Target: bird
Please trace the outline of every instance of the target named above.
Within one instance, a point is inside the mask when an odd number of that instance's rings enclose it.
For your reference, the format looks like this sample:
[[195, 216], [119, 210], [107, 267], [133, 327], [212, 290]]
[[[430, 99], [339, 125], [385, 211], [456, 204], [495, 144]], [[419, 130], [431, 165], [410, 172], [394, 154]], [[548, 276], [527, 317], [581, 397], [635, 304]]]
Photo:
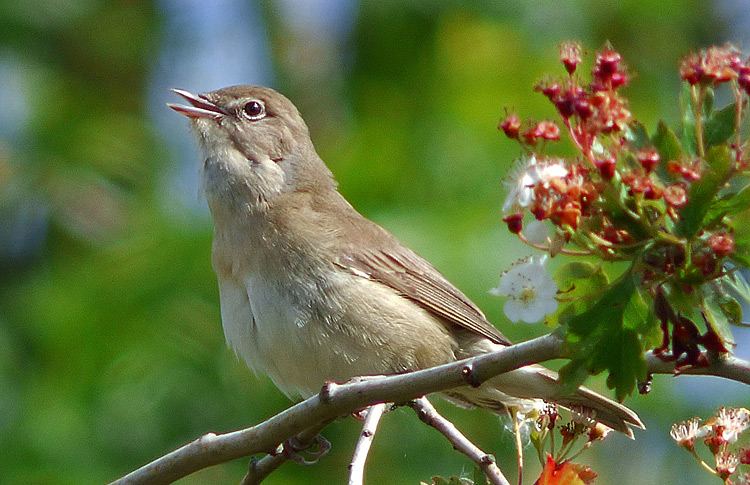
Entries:
[[[279, 389], [292, 399], [312, 397], [328, 382], [345, 382], [357, 376], [397, 374], [423, 369], [490, 352], [512, 344], [510, 340], [486, 319], [483, 311], [428, 262], [379, 225], [359, 214], [338, 190], [336, 180], [315, 149], [307, 126], [296, 106], [282, 94], [268, 87], [239, 85], [199, 94], [180, 89], [171, 90], [188, 104], [167, 103], [171, 109], [189, 118], [203, 159], [200, 169], [201, 191], [205, 196], [215, 225], [211, 260], [218, 282], [222, 324], [227, 343], [254, 372], [268, 375]], [[567, 393], [556, 373], [540, 365], [531, 365], [491, 378], [476, 388], [467, 385], [442, 393], [449, 400], [463, 407], [481, 407], [500, 415], [542, 400], [568, 408], [588, 410], [597, 422], [633, 437], [631, 427], [644, 427], [633, 410], [584, 386]]]

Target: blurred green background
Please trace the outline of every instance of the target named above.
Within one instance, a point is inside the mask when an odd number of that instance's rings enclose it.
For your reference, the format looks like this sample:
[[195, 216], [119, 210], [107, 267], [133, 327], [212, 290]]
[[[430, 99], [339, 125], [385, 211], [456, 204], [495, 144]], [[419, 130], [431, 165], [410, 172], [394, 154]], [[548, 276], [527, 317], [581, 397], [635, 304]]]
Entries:
[[[0, 3], [0, 484], [79, 484], [107, 482], [208, 431], [223, 432], [254, 424], [290, 405], [265, 377], [256, 377], [224, 346], [215, 279], [210, 266], [211, 223], [196, 185], [197, 159], [185, 119], [168, 110], [163, 103], [177, 100], [168, 87], [202, 91], [240, 83], [269, 84], [290, 96], [307, 119], [318, 150], [338, 178], [343, 193], [364, 215], [379, 222], [432, 262], [471, 297], [510, 338], [517, 340], [545, 333], [543, 325], [511, 325], [502, 314], [502, 301], [487, 295], [504, 268], [530, 252], [509, 235], [501, 222], [502, 180], [520, 150], [495, 130], [505, 106], [516, 107], [522, 117], [552, 117], [552, 107], [531, 87], [548, 73], [564, 74], [557, 60], [557, 42], [578, 38], [592, 53], [608, 39], [623, 55], [635, 77], [626, 91], [636, 116], [652, 129], [657, 119], [678, 120], [676, 61], [687, 51], [728, 40], [747, 48], [750, 19], [746, 1], [696, 2], [692, 0], [600, 2], [382, 0], [186, 1], [29, 0]], [[592, 464], [605, 484], [709, 483], [708, 476], [667, 437], [670, 424], [697, 415], [708, 417], [719, 405], [750, 405], [748, 388], [716, 379], [656, 377], [652, 394], [627, 400], [649, 427], [633, 442], [615, 435], [581, 460]], [[410, 483], [472, 471], [472, 464], [404, 409], [385, 416], [367, 467], [367, 483]], [[360, 423], [345, 418], [324, 432], [334, 450], [315, 467], [286, 464], [267, 483], [343, 483]], [[484, 449], [495, 454], [510, 478], [515, 477], [512, 437], [501, 421], [485, 412], [460, 410], [438, 400], [438, 407]], [[201, 472], [179, 483], [239, 483], [247, 458]], [[747, 356], [748, 335], [738, 331], [739, 352]], [[528, 477], [539, 473], [531, 452]], [[603, 390], [600, 378], [590, 384]]]

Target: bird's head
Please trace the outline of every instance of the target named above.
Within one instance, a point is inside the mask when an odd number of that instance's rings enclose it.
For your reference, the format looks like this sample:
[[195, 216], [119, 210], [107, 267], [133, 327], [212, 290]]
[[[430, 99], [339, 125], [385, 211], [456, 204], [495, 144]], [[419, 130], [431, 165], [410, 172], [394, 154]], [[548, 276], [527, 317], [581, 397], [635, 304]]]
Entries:
[[312, 143], [307, 126], [293, 103], [284, 96], [270, 88], [255, 86], [233, 86], [197, 95], [177, 88], [172, 91], [185, 99], [190, 105], [168, 104], [173, 110], [190, 118], [205, 158], [202, 171], [202, 186], [213, 212], [217, 208], [229, 209], [236, 206], [247, 207], [252, 211], [262, 211], [280, 194], [292, 191], [325, 191], [335, 187], [331, 174], [317, 155]]

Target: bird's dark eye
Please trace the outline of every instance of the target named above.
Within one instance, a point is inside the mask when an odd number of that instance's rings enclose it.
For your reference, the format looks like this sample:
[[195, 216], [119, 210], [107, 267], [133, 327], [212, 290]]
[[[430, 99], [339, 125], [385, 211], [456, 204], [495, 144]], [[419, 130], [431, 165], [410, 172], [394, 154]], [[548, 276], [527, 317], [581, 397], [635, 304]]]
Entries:
[[245, 104], [243, 108], [244, 113], [251, 119], [256, 120], [261, 118], [265, 116], [265, 107], [263, 103], [256, 100], [252, 100]]

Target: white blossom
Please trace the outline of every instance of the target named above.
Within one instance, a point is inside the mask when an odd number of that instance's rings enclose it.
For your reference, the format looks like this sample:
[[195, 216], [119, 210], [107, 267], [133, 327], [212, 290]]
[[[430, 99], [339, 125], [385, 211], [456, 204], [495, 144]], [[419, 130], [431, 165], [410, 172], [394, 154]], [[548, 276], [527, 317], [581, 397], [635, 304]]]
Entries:
[[518, 160], [508, 179], [505, 183], [508, 192], [502, 208], [504, 213], [515, 207], [528, 207], [534, 199], [534, 188], [538, 183], [546, 184], [555, 178], [562, 178], [567, 176], [569, 172], [562, 158], [553, 158], [538, 160], [534, 154], [529, 157]]
[[743, 408], [726, 408], [722, 407], [718, 411], [716, 416], [710, 423], [715, 431], [721, 432], [721, 438], [727, 442], [736, 442], [740, 434], [741, 434], [750, 427], [750, 410]]
[[738, 457], [731, 453], [725, 452], [727, 453], [719, 453], [715, 455], [715, 468], [718, 473], [720, 477], [727, 477], [735, 473], [737, 466], [741, 463]]
[[559, 304], [555, 298], [558, 290], [557, 285], [546, 271], [546, 256], [536, 258], [532, 257], [521, 261], [502, 274], [499, 286], [490, 290], [491, 294], [509, 297], [504, 306], [504, 312], [509, 319], [514, 322], [523, 321], [529, 323], [540, 321], [543, 317], [556, 311]]
[[548, 243], [550, 232], [548, 227], [545, 221], [533, 220], [523, 229], [523, 234], [528, 242], [534, 244], [543, 245]]
[[693, 449], [695, 438], [706, 435], [700, 426], [700, 420], [698, 417], [672, 425], [670, 432], [670, 436], [681, 446], [688, 449]]

